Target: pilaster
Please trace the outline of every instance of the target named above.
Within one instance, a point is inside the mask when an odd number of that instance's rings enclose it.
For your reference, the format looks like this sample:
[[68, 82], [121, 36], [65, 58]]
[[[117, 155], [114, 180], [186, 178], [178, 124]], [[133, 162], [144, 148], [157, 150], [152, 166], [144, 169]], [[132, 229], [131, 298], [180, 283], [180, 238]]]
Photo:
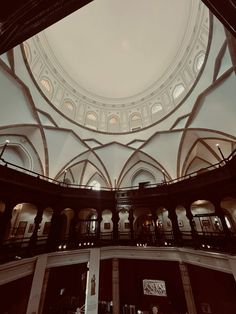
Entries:
[[90, 254], [89, 266], [89, 270], [87, 276], [86, 296], [85, 305], [85, 313], [88, 314], [97, 314], [98, 312], [98, 305], [99, 285], [100, 264], [100, 249], [98, 248], [94, 248], [96, 249], [91, 249]]
[[47, 254], [38, 255], [35, 267], [31, 290], [29, 298], [28, 305], [26, 313], [27, 314], [39, 313], [39, 308], [41, 296], [44, 280], [45, 271], [47, 263]]

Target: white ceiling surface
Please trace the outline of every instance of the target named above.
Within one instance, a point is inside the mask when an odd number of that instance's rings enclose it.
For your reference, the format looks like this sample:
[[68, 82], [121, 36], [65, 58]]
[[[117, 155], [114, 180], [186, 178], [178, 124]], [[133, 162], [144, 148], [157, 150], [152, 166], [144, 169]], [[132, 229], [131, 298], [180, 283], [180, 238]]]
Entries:
[[[144, 1], [95, 0], [88, 5], [28, 40], [24, 44], [25, 56], [35, 81], [54, 107], [76, 123], [88, 128], [107, 133], [123, 133], [148, 127], [162, 119], [173, 111], [187, 94], [198, 78], [202, 62], [207, 50], [209, 30], [209, 13], [200, 0], [182, 0], [177, 2], [157, 0], [148, 2], [148, 6]], [[42, 82], [47, 85], [46, 89]]]
[[[189, 29], [192, 1], [186, 0], [180, 0], [176, 1], [168, 0], [163, 1], [149, 0], [147, 5], [146, 1], [140, 0], [98, 0], [91, 3], [44, 31], [45, 36], [56, 58], [73, 80], [84, 89], [99, 96], [106, 98], [124, 98], [132, 96], [147, 88], [162, 77], [182, 53], [182, 43], [189, 34]], [[173, 17], [172, 12], [182, 12]]]
[[[63, 178], [65, 169], [69, 170], [66, 175], [72, 183], [86, 184], [94, 179], [109, 187], [117, 185], [124, 186], [130, 185], [134, 178], [138, 182], [136, 177], [140, 175], [140, 181], [145, 180], [145, 171], [149, 171], [155, 178], [156, 182], [161, 182], [163, 174], [162, 169], [166, 174], [168, 179], [177, 177], [186, 173], [218, 162], [221, 156], [216, 146], [218, 142], [225, 156], [229, 155], [235, 147], [236, 138], [235, 121], [235, 74], [230, 72], [231, 64], [228, 49], [222, 56], [218, 55], [225, 41], [225, 36], [222, 26], [215, 20], [214, 24], [212, 41], [206, 65], [200, 79], [191, 94], [175, 112], [158, 124], [144, 130], [127, 134], [108, 134], [96, 132], [84, 128], [67, 119], [44, 99], [34, 84], [28, 73], [19, 47], [14, 49], [15, 74], [9, 67], [9, 63], [5, 64], [6, 56], [1, 57], [0, 70], [1, 117], [0, 122], [0, 144], [3, 145], [6, 139], [10, 138], [9, 150], [4, 153], [6, 160], [9, 152], [24, 151], [24, 154], [18, 154], [14, 161], [21, 165], [25, 165], [24, 158], [30, 159], [29, 168], [54, 178]], [[212, 82], [215, 64], [218, 57], [222, 60], [216, 83]], [[186, 114], [190, 116], [184, 118]]]

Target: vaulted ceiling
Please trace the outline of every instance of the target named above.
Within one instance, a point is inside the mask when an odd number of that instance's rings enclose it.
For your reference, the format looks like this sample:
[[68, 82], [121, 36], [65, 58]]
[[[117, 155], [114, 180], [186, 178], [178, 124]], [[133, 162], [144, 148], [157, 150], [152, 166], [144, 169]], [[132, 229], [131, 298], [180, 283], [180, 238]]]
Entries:
[[[195, 1], [178, 1], [178, 8], [168, 7], [168, 0], [157, 9], [158, 1], [151, 1], [149, 6], [140, 1], [140, 10], [135, 11], [130, 19], [132, 8], [130, 0], [130, 13], [125, 15], [122, 9], [122, 1], [113, 0], [108, 7], [105, 0], [102, 7], [97, 7], [98, 1], [94, 1], [78, 13], [74, 14], [10, 51], [0, 56], [0, 93], [1, 97], [0, 142], [2, 147], [6, 140], [11, 140], [2, 158], [8, 161], [56, 179], [63, 180], [66, 175], [67, 182], [84, 185], [99, 183], [107, 187], [121, 187], [135, 185], [142, 181], [161, 182], [164, 174], [167, 180], [173, 179], [209, 166], [220, 161], [222, 157], [216, 144], [220, 145], [221, 150], [226, 157], [235, 149], [236, 137], [235, 110], [235, 73], [233, 69], [223, 26], [215, 19], [209, 17], [209, 13], [202, 3]], [[171, 21], [177, 10], [182, 8], [184, 19], [175, 21], [177, 42], [172, 42], [176, 34], [170, 34], [167, 21]], [[153, 20], [141, 15], [150, 14], [150, 8], [153, 12]], [[113, 28], [108, 29], [108, 22], [113, 23]], [[116, 16], [116, 20], [112, 20], [111, 11]], [[118, 21], [119, 15], [121, 25], [116, 29]], [[98, 15], [100, 19], [91, 19], [91, 14], [93, 18]], [[96, 35], [96, 40], [91, 39], [92, 35]], [[106, 21], [106, 9], [109, 13]]]

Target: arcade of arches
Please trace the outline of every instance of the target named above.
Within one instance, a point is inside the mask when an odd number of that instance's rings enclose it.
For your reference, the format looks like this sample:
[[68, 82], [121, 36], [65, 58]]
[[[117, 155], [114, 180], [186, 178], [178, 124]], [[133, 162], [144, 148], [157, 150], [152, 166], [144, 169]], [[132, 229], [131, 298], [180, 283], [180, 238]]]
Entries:
[[[141, 244], [152, 245], [172, 245], [174, 240], [173, 233], [172, 220], [177, 218], [178, 228], [183, 238], [188, 237], [193, 229], [196, 233], [203, 234], [216, 234], [220, 235], [227, 231], [233, 234], [236, 230], [236, 198], [226, 197], [220, 201], [220, 213], [216, 208], [214, 204], [208, 200], [197, 200], [193, 202], [187, 210], [183, 205], [179, 205], [174, 208], [170, 208], [176, 213], [176, 217], [169, 213], [168, 208], [158, 205], [154, 208], [145, 207], [126, 209], [122, 209], [114, 213], [111, 209], [100, 210], [95, 208], [85, 208], [78, 210], [74, 210], [70, 208], [64, 208], [58, 215], [59, 232], [57, 240], [60, 245], [67, 242], [73, 235], [73, 241], [79, 245], [95, 245], [98, 239], [103, 243], [114, 240], [114, 230], [118, 229], [118, 239], [127, 241], [134, 240], [137, 245]], [[48, 238], [52, 220], [53, 208], [37, 208], [36, 205], [28, 203], [15, 204], [12, 210], [12, 216], [2, 237], [2, 242], [9, 241], [30, 240], [36, 227], [37, 229], [37, 235], [38, 239], [44, 240]], [[1, 200], [1, 213], [4, 213], [5, 205]], [[116, 223], [116, 229], [112, 226]]]
[[[234, 299], [236, 270], [236, 211], [235, 156], [214, 170], [172, 184], [164, 183], [158, 186], [141, 186], [137, 189], [123, 190], [103, 190], [70, 187], [65, 183], [48, 182], [44, 179], [35, 178], [5, 166], [0, 166], [1, 174], [1, 200], [0, 204], [1, 242], [0, 291], [4, 296], [8, 292], [14, 295], [20, 284], [24, 284], [27, 288], [20, 298], [16, 296], [17, 312], [22, 313], [75, 313], [79, 311], [87, 313], [149, 313], [153, 301], [162, 309], [163, 313], [206, 313], [213, 310], [218, 314], [228, 307], [227, 314], [234, 314], [236, 307]], [[145, 290], [143, 285], [149, 280], [149, 289], [158, 282], [163, 295]], [[2, 307], [12, 313], [16, 310], [6, 297]], [[212, 285], [218, 287], [217, 294]], [[127, 274], [131, 278], [127, 284]], [[229, 287], [226, 294], [224, 287]], [[133, 291], [133, 285], [138, 285]], [[15, 190], [15, 194], [8, 193]]]

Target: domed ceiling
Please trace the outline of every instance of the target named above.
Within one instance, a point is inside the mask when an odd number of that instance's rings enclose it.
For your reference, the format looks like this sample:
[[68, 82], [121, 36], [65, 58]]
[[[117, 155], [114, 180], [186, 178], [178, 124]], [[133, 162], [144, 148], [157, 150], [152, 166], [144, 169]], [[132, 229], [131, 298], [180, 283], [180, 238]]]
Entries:
[[28, 41], [24, 44], [27, 60], [33, 76], [38, 85], [50, 102], [68, 118], [85, 127], [102, 132], [115, 133], [121, 133], [139, 130], [158, 122], [170, 114], [188, 94], [198, 77], [205, 58], [208, 43], [209, 25], [208, 10], [196, 0], [181, 0], [175, 1], [149, 0], [148, 4], [142, 0], [119, 1], [115, 0], [98, 0], [91, 3], [42, 32]]
[[164, 179], [168, 181], [216, 164], [222, 157], [216, 144], [219, 144], [224, 156], [228, 156], [236, 148], [235, 103], [236, 95], [234, 70], [231, 60], [224, 28], [217, 19], [210, 17], [208, 11], [201, 1], [193, 0], [150, 0], [146, 1], [136, 0], [97, 0], [28, 40], [22, 45], [0, 56], [0, 92], [1, 96], [0, 147], [4, 146], [5, 140], [11, 140], [3, 154], [5, 160], [54, 179], [84, 186], [102, 186], [108, 188], [134, 186], [141, 182], [161, 183]]

